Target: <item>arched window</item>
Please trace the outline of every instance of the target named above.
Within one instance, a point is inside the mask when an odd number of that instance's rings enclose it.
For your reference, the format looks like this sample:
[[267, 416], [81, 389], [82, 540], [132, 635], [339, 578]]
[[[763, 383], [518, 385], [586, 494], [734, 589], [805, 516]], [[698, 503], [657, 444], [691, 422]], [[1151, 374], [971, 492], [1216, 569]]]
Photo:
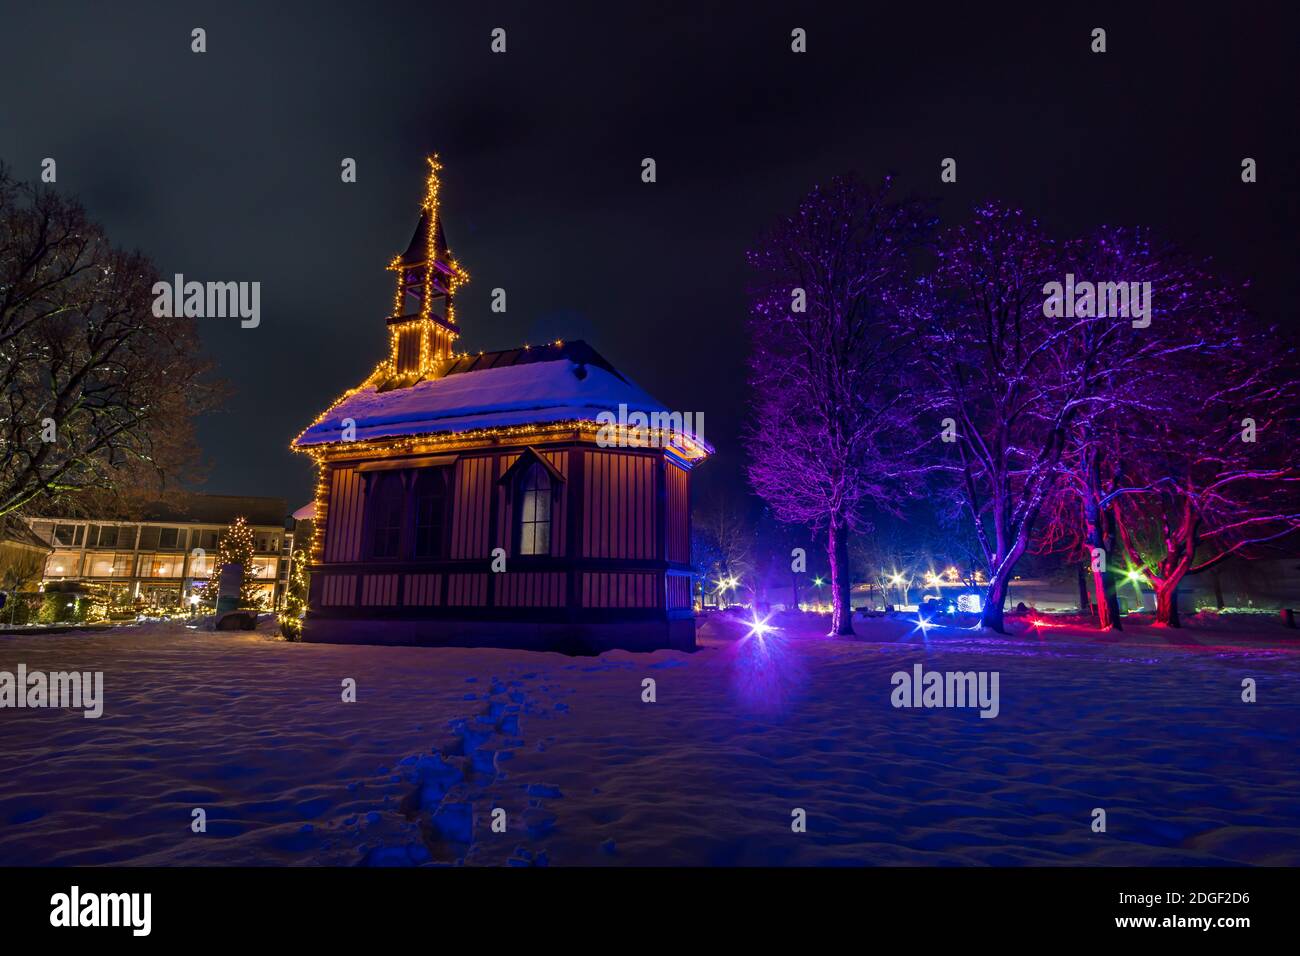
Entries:
[[516, 512], [518, 555], [549, 555], [550, 549], [552, 487], [549, 473], [540, 463], [534, 462], [524, 473], [519, 481]]
[[445, 513], [446, 489], [446, 468], [425, 468], [419, 470], [415, 485], [415, 540], [414, 557], [419, 558], [441, 558]]
[[404, 490], [401, 475], [394, 471], [379, 473], [371, 490], [371, 557], [376, 558], [395, 558], [399, 556], [404, 499]]

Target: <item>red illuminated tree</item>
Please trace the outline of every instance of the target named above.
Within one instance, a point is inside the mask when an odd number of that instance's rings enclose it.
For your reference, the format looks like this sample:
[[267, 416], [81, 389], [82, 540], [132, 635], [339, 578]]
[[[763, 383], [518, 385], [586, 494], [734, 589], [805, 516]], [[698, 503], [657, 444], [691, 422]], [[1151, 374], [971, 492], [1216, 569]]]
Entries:
[[[1209, 266], [1151, 238], [1147, 230], [1104, 227], [1067, 247], [1067, 268], [1074, 274], [1149, 286], [1149, 312], [1139, 323], [1127, 316], [1092, 317], [1077, 324], [1078, 354], [1091, 357], [1089, 404], [1076, 416], [1065, 460], [1064, 494], [1078, 504], [1077, 531], [1091, 566], [1100, 626], [1120, 629], [1115, 572], [1119, 560], [1130, 566], [1129, 582], [1146, 575], [1156, 589], [1158, 621], [1178, 625], [1174, 594], [1183, 576], [1286, 535], [1295, 506], [1290, 493], [1294, 375], [1287, 371], [1290, 360], [1279, 336], [1248, 318], [1237, 290], [1216, 276]], [[1246, 417], [1255, 421], [1258, 441], [1242, 441]]]
[[1166, 376], [1179, 413], [1152, 425], [1149, 433], [1138, 437], [1120, 472], [1125, 481], [1102, 499], [1113, 511], [1118, 533], [1135, 580], [1147, 579], [1155, 590], [1158, 624], [1178, 627], [1180, 622], [1176, 593], [1184, 578], [1210, 569], [1231, 557], [1258, 558], [1300, 530], [1300, 476], [1296, 451], [1300, 437], [1296, 384], [1300, 368], [1275, 331], [1240, 320], [1218, 333], [1224, 345], [1188, 360], [1185, 368]]
[[1241, 382], [1237, 333], [1244, 314], [1236, 291], [1220, 280], [1206, 266], [1166, 244], [1155, 242], [1146, 229], [1103, 227], [1065, 246], [1065, 271], [1093, 283], [1118, 283], [1129, 290], [1143, 290], [1146, 315], [1136, 316], [1132, 308], [1116, 313], [1114, 301], [1075, 320], [1071, 333], [1073, 355], [1089, 364], [1079, 372], [1087, 401], [1076, 414], [1063, 461], [1065, 475], [1062, 491], [1067, 507], [1055, 511], [1046, 535], [1057, 533], [1050, 525], [1072, 520], [1081, 558], [1090, 571], [1100, 627], [1120, 629], [1115, 567], [1122, 550], [1115, 502], [1132, 478], [1162, 456], [1179, 451], [1205, 432], [1207, 409], [1197, 399], [1214, 391], [1193, 383], [1225, 377]]
[[[952, 492], [967, 508], [988, 567], [989, 583], [982, 624], [1000, 631], [1006, 592], [1014, 567], [1031, 545], [1072, 547], [1090, 559], [1102, 627], [1119, 627], [1112, 563], [1121, 550], [1145, 555], [1164, 621], [1170, 621], [1169, 600], [1181, 575], [1210, 565], [1190, 555], [1220, 539], [1231, 554], [1283, 535], [1289, 518], [1286, 463], [1249, 444], [1228, 447], [1226, 423], [1257, 411], [1273, 428], [1286, 419], [1281, 384], [1290, 378], [1268, 373], [1271, 342], [1250, 339], [1236, 292], [1188, 257], [1152, 242], [1145, 230], [1103, 228], [1077, 242], [1055, 243], [1019, 211], [991, 204], [978, 208], [972, 221], [944, 233], [934, 274], [922, 281], [910, 314], [923, 344], [917, 366], [928, 412], [947, 426], [932, 444]], [[1155, 557], [1149, 549], [1154, 521], [1168, 552]], [[1060, 297], [1076, 276], [1096, 289]]]

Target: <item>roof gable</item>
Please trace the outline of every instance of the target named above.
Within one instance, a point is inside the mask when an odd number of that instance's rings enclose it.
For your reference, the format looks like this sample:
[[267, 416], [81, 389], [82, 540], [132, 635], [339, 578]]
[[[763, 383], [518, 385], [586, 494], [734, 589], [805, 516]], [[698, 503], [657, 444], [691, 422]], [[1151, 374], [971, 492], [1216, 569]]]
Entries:
[[535, 463], [540, 465], [547, 472], [555, 486], [566, 483], [566, 478], [551, 463], [548, 459], [531, 446], [525, 446], [522, 452], [497, 480], [496, 484], [505, 486], [509, 486], [521, 471]]
[[591, 365], [601, 368], [625, 382], [626, 378], [592, 347], [581, 339], [568, 342], [559, 341], [549, 344], [486, 352], [458, 357], [442, 370], [443, 375], [461, 374], [492, 368], [512, 366], [567, 359], [579, 365]]
[[357, 441], [534, 424], [596, 420], [601, 411], [617, 415], [622, 405], [630, 412], [666, 412], [667, 408], [622, 375], [584, 342], [503, 351], [459, 359], [439, 378], [423, 380], [409, 386], [382, 391], [373, 386], [360, 389], [331, 409], [296, 439], [293, 447], [303, 448], [343, 441], [344, 421], [352, 419]]

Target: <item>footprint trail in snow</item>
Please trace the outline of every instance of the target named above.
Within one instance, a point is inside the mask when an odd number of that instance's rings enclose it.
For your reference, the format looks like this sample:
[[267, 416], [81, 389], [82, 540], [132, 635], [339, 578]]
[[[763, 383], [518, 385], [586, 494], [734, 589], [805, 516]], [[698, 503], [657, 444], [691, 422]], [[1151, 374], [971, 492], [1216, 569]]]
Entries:
[[[546, 675], [531, 671], [505, 683], [493, 676], [486, 694], [466, 693], [466, 701], [480, 701], [484, 706], [479, 713], [451, 720], [444, 738], [428, 752], [401, 759], [390, 781], [402, 781], [409, 788], [393, 815], [400, 818], [391, 840], [381, 838], [377, 846], [359, 846], [362, 866], [456, 865], [503, 862], [513, 866], [547, 866], [548, 852], [535, 846], [556, 828], [556, 817], [543, 802], [564, 796], [557, 787], [544, 783], [513, 784], [506, 769], [515, 752], [527, 745], [521, 722], [567, 715], [569, 706], [554, 701], [555, 690], [543, 681]], [[504, 862], [500, 857], [512, 834], [522, 834], [527, 842], [515, 842]], [[494, 814], [505, 811], [505, 834], [493, 831]], [[536, 746], [541, 751], [552, 737], [539, 740]], [[469, 677], [466, 684], [478, 684], [478, 678]]]

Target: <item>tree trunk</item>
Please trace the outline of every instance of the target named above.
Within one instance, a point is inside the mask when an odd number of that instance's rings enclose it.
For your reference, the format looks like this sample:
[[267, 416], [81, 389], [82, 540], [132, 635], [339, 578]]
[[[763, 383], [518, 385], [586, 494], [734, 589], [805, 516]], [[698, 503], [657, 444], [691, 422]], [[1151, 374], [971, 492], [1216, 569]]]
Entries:
[[1077, 568], [1077, 582], [1079, 597], [1079, 609], [1081, 615], [1091, 615], [1091, 601], [1090, 601], [1086, 575], [1083, 566], [1079, 565]]
[[830, 636], [853, 636], [851, 601], [851, 586], [848, 556], [848, 546], [846, 529], [837, 528], [832, 520], [828, 537], [828, 555], [831, 567], [832, 601], [832, 616]]
[[1003, 610], [1008, 591], [1008, 572], [1003, 572], [992, 577], [987, 591], [980, 622], [982, 627], [988, 628], [1000, 633], [1005, 633], [1003, 618]]
[[1093, 571], [1094, 589], [1096, 596], [1098, 625], [1101, 630], [1122, 630], [1117, 592], [1113, 573], [1108, 569]]
[[1221, 580], [1217, 566], [1212, 571], [1212, 576], [1216, 606], [1217, 610], [1223, 610], [1225, 606]]
[[1156, 589], [1156, 624], [1177, 628], [1181, 627], [1178, 605], [1178, 582], [1163, 584]]
[[[1094, 593], [1097, 609], [1096, 615], [1099, 628], [1104, 631], [1121, 630], [1118, 597], [1113, 574], [1110, 569], [1111, 556], [1116, 545], [1113, 529], [1109, 536], [1111, 540], [1107, 541], [1105, 531], [1106, 518], [1093, 498], [1084, 505], [1084, 515], [1086, 530], [1086, 541], [1090, 554], [1090, 562], [1096, 567], [1092, 572]], [[1101, 551], [1098, 562], [1093, 549]], [[1092, 481], [1099, 485], [1099, 480], [1094, 474]]]

